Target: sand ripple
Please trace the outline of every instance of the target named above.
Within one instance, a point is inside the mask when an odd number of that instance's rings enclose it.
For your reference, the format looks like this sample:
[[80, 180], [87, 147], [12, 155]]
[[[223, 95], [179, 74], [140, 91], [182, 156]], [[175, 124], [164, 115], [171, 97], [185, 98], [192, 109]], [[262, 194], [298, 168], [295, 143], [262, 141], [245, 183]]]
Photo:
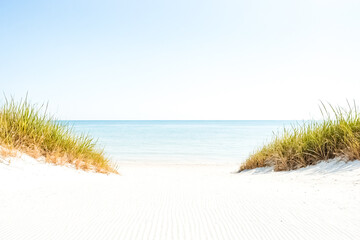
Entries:
[[0, 166], [0, 239], [190, 239], [360, 239], [360, 165], [358, 160], [350, 165], [333, 164], [286, 173], [275, 173], [264, 170], [249, 171], [239, 174], [229, 174], [236, 166], [219, 166], [135, 164], [123, 164], [121, 168], [122, 176], [106, 176], [98, 174], [84, 173], [64, 168], [35, 163], [28, 159], [23, 162]]

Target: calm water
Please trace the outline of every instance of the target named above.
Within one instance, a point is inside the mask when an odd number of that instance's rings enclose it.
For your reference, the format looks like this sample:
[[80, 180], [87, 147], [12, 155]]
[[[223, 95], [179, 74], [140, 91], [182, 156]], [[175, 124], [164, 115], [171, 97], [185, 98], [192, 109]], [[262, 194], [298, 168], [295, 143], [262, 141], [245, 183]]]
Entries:
[[284, 126], [289, 126], [295, 121], [70, 121], [76, 131], [87, 133], [98, 139], [100, 146], [104, 147], [106, 152], [113, 160], [120, 161], [155, 161], [178, 162], [207, 163], [239, 163], [243, 161], [257, 148], [271, 139], [273, 132], [281, 131]]

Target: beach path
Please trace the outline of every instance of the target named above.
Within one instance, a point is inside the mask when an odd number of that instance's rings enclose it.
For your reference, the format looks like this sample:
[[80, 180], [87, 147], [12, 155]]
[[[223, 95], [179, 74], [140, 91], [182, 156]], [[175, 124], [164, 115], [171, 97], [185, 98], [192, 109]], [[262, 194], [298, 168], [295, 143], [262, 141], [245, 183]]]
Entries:
[[360, 239], [360, 160], [349, 163], [326, 163], [295, 171], [275, 173], [267, 169], [254, 170], [238, 174], [230, 173], [237, 169], [237, 165], [213, 165], [124, 163], [120, 165], [120, 175], [106, 175], [77, 171], [70, 168], [39, 163], [27, 158], [13, 160], [10, 165], [4, 163], [0, 164], [0, 239], [164, 239], [291, 239]]

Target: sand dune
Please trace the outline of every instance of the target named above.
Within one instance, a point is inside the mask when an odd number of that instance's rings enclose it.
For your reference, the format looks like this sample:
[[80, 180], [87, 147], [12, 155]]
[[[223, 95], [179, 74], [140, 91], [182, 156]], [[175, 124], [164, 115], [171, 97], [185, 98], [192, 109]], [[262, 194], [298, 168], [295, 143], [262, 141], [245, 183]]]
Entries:
[[121, 176], [115, 175], [104, 175], [77, 171], [67, 167], [53, 166], [39, 162], [22, 154], [21, 158], [13, 158], [10, 164], [0, 163], [0, 239], [288, 239], [360, 239], [360, 160], [348, 163], [338, 162], [322, 163], [318, 165], [296, 171], [275, 173], [268, 169], [259, 169], [236, 174], [230, 174], [239, 167], [235, 165], [186, 165], [126, 163], [120, 165]]

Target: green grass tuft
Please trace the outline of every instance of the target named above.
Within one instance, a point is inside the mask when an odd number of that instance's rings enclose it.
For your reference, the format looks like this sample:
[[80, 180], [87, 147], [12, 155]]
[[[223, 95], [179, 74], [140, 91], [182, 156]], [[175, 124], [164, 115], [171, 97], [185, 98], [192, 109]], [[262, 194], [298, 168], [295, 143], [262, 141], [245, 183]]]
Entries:
[[315, 164], [323, 160], [327, 160], [338, 157], [348, 160], [360, 159], [360, 115], [357, 110], [356, 104], [351, 105], [348, 101], [348, 108], [343, 108], [339, 107], [335, 108], [330, 105], [327, 108], [324, 104], [320, 107], [323, 117], [323, 121], [312, 121], [294, 126], [290, 129], [285, 129], [281, 135], [275, 135], [272, 141], [250, 156], [240, 167], [240, 171], [260, 167], [273, 166], [275, 171], [291, 170]]
[[94, 170], [101, 173], [117, 173], [114, 166], [105, 156], [103, 151], [96, 148], [96, 141], [88, 135], [75, 135], [70, 127], [60, 123], [55, 119], [47, 114], [47, 106], [44, 105], [40, 106], [30, 104], [26, 98], [18, 103], [13, 100], [7, 100], [0, 110], [0, 145], [6, 148], [18, 150], [35, 157], [44, 156], [46, 161], [57, 164], [73, 164], [77, 169], [88, 170]]

